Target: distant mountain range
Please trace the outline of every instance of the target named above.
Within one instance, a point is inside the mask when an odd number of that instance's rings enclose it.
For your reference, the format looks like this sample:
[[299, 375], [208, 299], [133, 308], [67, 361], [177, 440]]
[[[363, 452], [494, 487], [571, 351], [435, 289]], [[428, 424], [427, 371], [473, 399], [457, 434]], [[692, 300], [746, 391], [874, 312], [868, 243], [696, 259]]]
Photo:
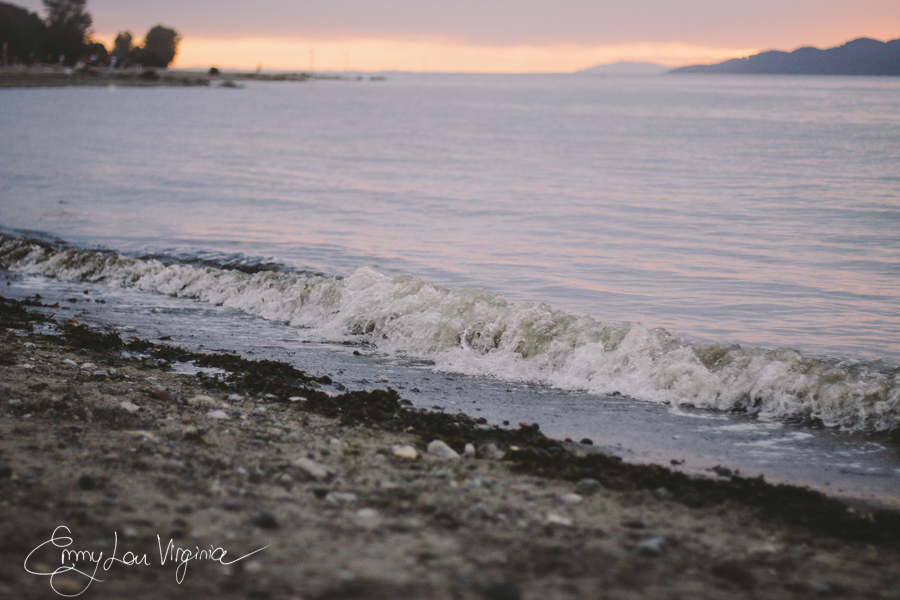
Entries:
[[621, 61], [613, 63], [600, 65], [577, 71], [580, 74], [607, 75], [657, 75], [666, 72], [670, 68], [665, 66], [654, 63]]
[[668, 73], [681, 74], [777, 74], [802, 75], [885, 75], [900, 76], [900, 39], [884, 42], [866, 38], [860, 38], [840, 46], [823, 50], [811, 47], [800, 48], [792, 52], [768, 51], [745, 58], [735, 59], [712, 65], [696, 65], [673, 69]]

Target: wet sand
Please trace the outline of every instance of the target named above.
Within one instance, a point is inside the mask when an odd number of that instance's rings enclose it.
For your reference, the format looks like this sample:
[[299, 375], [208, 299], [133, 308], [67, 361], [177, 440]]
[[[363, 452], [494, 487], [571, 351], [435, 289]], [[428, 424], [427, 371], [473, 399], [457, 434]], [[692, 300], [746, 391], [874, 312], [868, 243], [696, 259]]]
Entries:
[[[0, 495], [0, 597], [49, 598], [61, 593], [98, 598], [222, 597], [227, 598], [716, 598], [897, 597], [900, 518], [895, 512], [861, 513], [816, 493], [738, 477], [722, 480], [692, 478], [658, 467], [627, 466], [586, 446], [549, 440], [531, 425], [502, 431], [465, 416], [412, 410], [394, 391], [354, 392], [320, 373], [302, 373], [285, 364], [222, 355], [205, 356], [45, 319], [51, 309], [3, 300], [0, 315]], [[86, 551], [77, 571], [59, 572], [63, 550]], [[175, 374], [167, 368], [175, 360], [205, 366], [199, 374]]]

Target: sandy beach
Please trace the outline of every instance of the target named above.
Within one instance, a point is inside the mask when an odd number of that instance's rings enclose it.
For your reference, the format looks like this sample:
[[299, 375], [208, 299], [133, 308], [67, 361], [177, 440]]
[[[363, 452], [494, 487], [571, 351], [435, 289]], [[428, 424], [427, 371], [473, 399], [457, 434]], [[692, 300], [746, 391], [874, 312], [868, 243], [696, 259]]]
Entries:
[[[394, 391], [323, 393], [344, 387], [324, 374], [300, 372], [288, 365], [224, 355], [194, 355], [178, 349], [48, 320], [39, 299], [26, 304], [4, 299], [0, 321], [0, 502], [4, 516], [0, 529], [0, 597], [41, 598], [78, 594], [86, 598], [218, 597], [223, 598], [488, 598], [896, 598], [899, 517], [894, 513], [863, 514], [812, 492], [733, 477], [695, 480], [659, 467], [628, 466], [583, 444], [547, 440], [533, 425], [498, 430], [468, 417], [410, 409]], [[176, 374], [167, 368], [174, 361], [205, 367], [196, 374]]]

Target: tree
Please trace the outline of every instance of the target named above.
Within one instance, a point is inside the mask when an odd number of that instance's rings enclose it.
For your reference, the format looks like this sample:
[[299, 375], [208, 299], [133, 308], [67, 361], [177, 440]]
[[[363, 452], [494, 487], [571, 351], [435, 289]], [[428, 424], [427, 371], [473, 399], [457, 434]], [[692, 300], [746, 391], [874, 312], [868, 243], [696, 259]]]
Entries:
[[66, 64], [72, 64], [88, 51], [88, 36], [92, 18], [86, 10], [86, 0], [43, 0], [43, 4], [47, 13], [46, 20], [48, 32], [46, 46], [48, 52], [53, 56], [65, 56]]
[[12, 61], [18, 60], [25, 61], [44, 53], [42, 48], [46, 35], [46, 26], [37, 14], [30, 12], [23, 8], [8, 3], [0, 2], [0, 44], [7, 43], [7, 58]]
[[149, 67], [166, 67], [175, 59], [178, 44], [181, 40], [180, 36], [172, 29], [157, 24], [147, 33], [143, 47], [137, 49], [133, 55], [136, 62]]

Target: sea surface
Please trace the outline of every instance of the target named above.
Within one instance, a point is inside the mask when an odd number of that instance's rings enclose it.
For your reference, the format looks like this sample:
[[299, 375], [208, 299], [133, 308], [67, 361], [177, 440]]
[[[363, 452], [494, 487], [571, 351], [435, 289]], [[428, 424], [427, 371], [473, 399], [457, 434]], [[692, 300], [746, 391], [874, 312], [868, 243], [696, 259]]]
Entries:
[[450, 75], [389, 73], [385, 78], [248, 83], [245, 88], [61, 88], [0, 90], [0, 267], [7, 270], [8, 294], [107, 297], [109, 304], [72, 303], [85, 316], [148, 334], [163, 332], [184, 343], [224, 346], [339, 369], [364, 385], [386, 378], [418, 404], [482, 411], [496, 421], [534, 421], [559, 438], [587, 436], [637, 460], [738, 465], [742, 472], [900, 504], [900, 458], [889, 434], [900, 427], [900, 78], [720, 76]]

